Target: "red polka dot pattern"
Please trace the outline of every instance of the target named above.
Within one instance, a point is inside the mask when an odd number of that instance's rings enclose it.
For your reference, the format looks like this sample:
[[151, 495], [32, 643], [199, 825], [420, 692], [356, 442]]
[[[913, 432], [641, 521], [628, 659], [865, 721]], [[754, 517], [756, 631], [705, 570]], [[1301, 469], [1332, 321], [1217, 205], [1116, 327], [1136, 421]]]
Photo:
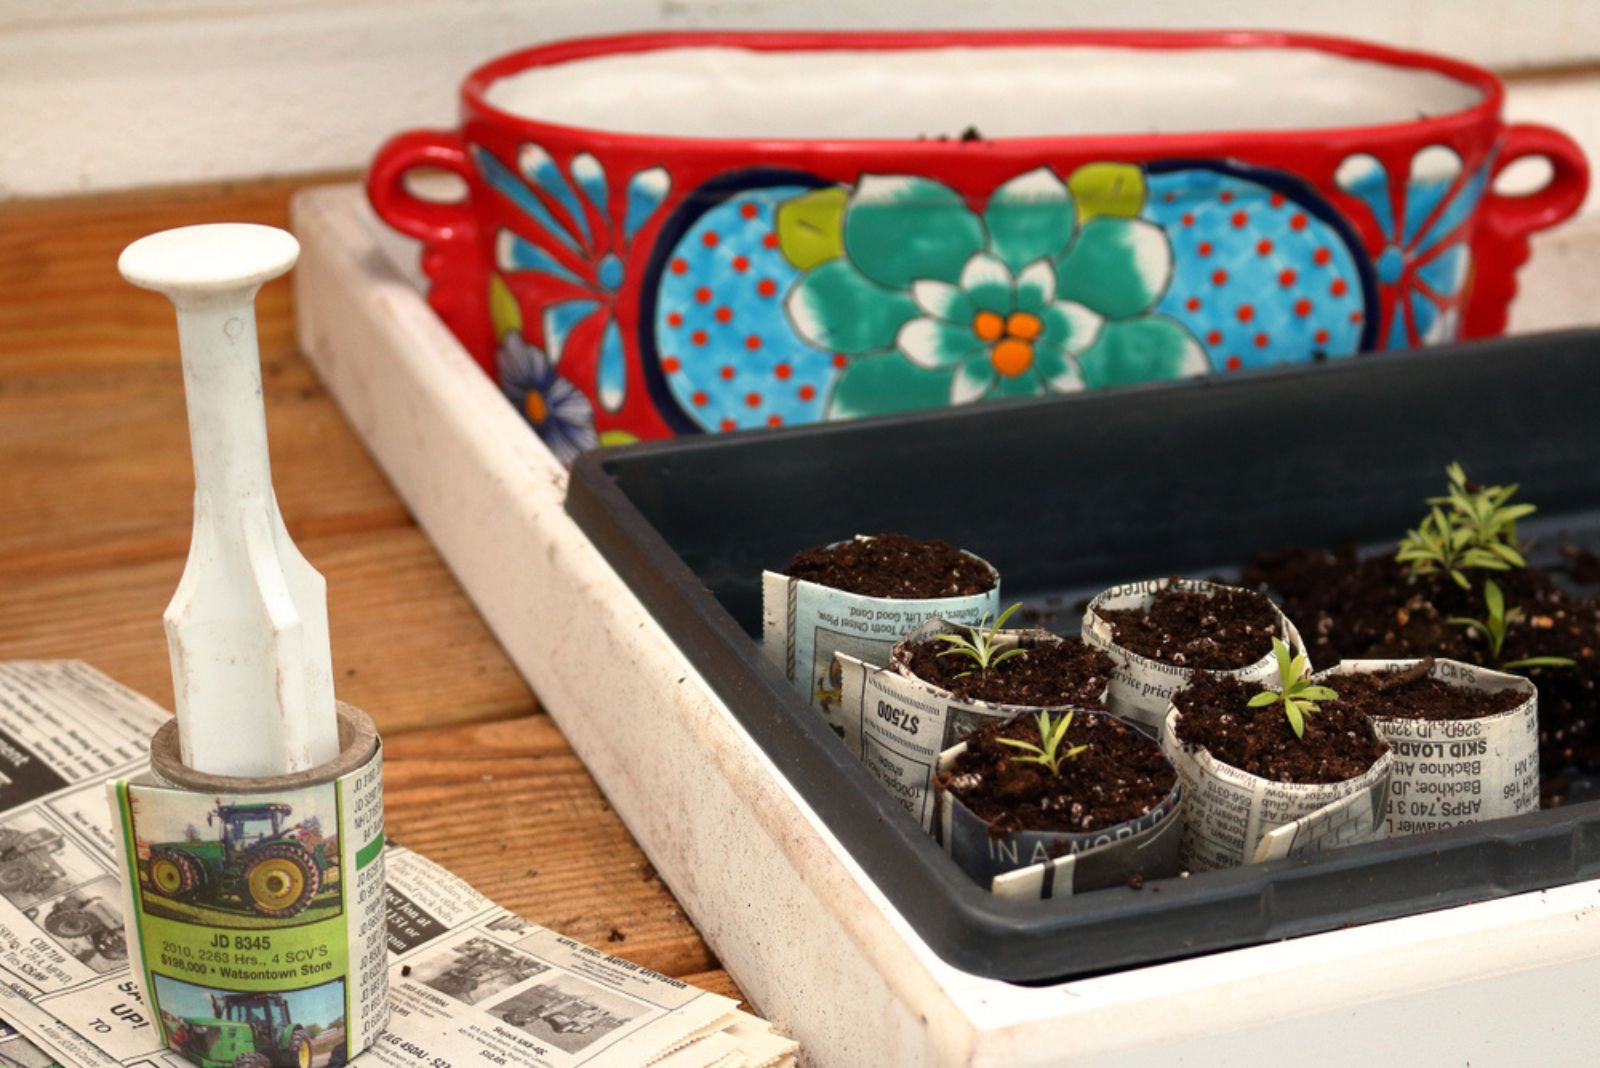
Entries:
[[668, 389], [695, 423], [710, 432], [811, 422], [823, 417], [821, 404], [838, 372], [834, 353], [817, 351], [796, 332], [783, 298], [802, 273], [784, 258], [773, 226], [778, 205], [807, 190], [790, 185], [738, 191], [689, 223], [668, 250], [667, 269], [659, 277], [654, 324], [657, 351], [672, 354], [658, 360]]

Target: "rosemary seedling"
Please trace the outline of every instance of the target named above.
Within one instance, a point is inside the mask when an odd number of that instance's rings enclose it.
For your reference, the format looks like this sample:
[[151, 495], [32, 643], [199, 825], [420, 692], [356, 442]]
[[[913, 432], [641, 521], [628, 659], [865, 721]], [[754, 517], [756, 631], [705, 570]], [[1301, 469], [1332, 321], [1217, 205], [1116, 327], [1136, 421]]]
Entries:
[[936, 638], [947, 643], [951, 647], [939, 652], [938, 656], [960, 656], [969, 658], [976, 664], [976, 668], [957, 674], [955, 678], [964, 678], [976, 671], [983, 672], [1012, 657], [1025, 655], [1025, 650], [1017, 646], [1000, 652], [997, 647], [999, 632], [1010, 617], [1022, 607], [1019, 601], [1010, 607], [985, 629], [987, 616], [965, 636], [952, 633], [938, 633]]
[[1444, 571], [1463, 589], [1471, 588], [1465, 572], [1470, 569], [1501, 571], [1527, 566], [1517, 544], [1516, 522], [1537, 510], [1532, 504], [1509, 504], [1519, 486], [1473, 486], [1460, 465], [1454, 462], [1447, 466], [1448, 488], [1446, 496], [1429, 498], [1430, 510], [1416, 529], [1410, 530], [1398, 546], [1396, 561], [1409, 565], [1412, 576]]
[[1484, 592], [1486, 618], [1481, 620], [1468, 617], [1450, 617], [1449, 622], [1466, 628], [1483, 636], [1487, 644], [1490, 664], [1498, 670], [1537, 667], [1572, 667], [1575, 663], [1571, 658], [1552, 656], [1538, 656], [1509, 661], [1502, 661], [1502, 648], [1509, 625], [1522, 619], [1523, 613], [1520, 607], [1506, 608], [1502, 590], [1494, 581], [1485, 579]]
[[1059, 776], [1062, 764], [1067, 760], [1074, 758], [1087, 749], [1087, 745], [1077, 745], [1063, 750], [1061, 746], [1074, 715], [1069, 710], [1058, 721], [1049, 711], [1040, 711], [1034, 716], [1042, 744], [1038, 745], [1012, 738], [996, 738], [996, 742], [1024, 751], [1026, 755], [1012, 757], [1014, 761], [1036, 763], [1048, 768], [1054, 775]]
[[1337, 700], [1337, 692], [1328, 687], [1313, 684], [1309, 676], [1310, 665], [1308, 657], [1304, 654], [1291, 657], [1290, 648], [1279, 638], [1273, 637], [1273, 651], [1277, 664], [1280, 688], [1276, 690], [1266, 689], [1251, 698], [1247, 705], [1253, 708], [1262, 708], [1281, 702], [1286, 719], [1297, 738], [1304, 738], [1305, 717], [1320, 711], [1319, 702]]

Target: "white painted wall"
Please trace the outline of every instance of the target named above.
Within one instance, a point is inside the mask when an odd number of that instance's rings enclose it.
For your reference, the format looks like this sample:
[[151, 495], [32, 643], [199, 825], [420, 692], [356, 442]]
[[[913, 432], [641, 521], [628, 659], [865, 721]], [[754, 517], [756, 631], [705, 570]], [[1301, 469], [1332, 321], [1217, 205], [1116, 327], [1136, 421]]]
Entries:
[[[361, 167], [386, 135], [404, 128], [453, 122], [456, 85], [467, 70], [491, 56], [533, 43], [576, 35], [647, 29], [820, 27], [1263, 26], [1368, 36], [1396, 44], [1452, 52], [1505, 70], [1600, 61], [1600, 2], [1589, 0], [993, 0], [367, 0], [0, 0], [0, 199], [205, 180]], [[1569, 111], [1576, 122], [1600, 112], [1587, 98]]]

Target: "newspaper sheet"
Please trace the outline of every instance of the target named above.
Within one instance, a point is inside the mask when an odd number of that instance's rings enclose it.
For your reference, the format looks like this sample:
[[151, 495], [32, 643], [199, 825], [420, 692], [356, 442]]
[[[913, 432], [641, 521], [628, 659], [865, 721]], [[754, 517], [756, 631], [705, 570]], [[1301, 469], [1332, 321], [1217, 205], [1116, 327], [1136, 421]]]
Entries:
[[7, 1024], [0, 1020], [0, 1066], [7, 1068], [61, 1068], [54, 1056], [36, 1045]]
[[[105, 779], [133, 775], [146, 765], [148, 737], [167, 715], [153, 703], [78, 662], [0, 663], [0, 1016], [62, 1065], [184, 1068], [192, 1062], [167, 1049], [126, 960]], [[373, 1047], [349, 1063], [370, 1068], [458, 1068], [470, 1064], [638, 1068], [677, 1054], [679, 1066], [780, 1064], [796, 1047], [726, 999], [523, 921], [426, 859], [391, 842], [386, 851], [388, 882], [386, 897], [392, 1016]], [[314, 1038], [314, 1068], [337, 1068], [343, 1018], [331, 1015]], [[214, 1010], [200, 1001], [165, 1012], [168, 1030], [201, 1029]], [[735, 1045], [698, 1041], [721, 1032], [735, 1037]]]

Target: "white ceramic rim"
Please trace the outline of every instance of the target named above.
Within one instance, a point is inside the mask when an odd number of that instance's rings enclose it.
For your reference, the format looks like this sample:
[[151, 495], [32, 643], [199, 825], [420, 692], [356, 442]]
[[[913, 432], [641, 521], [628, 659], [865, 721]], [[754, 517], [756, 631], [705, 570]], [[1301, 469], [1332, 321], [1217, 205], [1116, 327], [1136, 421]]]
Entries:
[[1301, 131], [1389, 126], [1469, 112], [1490, 96], [1484, 86], [1425, 63], [1403, 64], [1376, 48], [1369, 54], [1332, 50], [1306, 39], [1250, 48], [1220, 43], [1164, 49], [1097, 42], [943, 44], [887, 49], [840, 44], [784, 50], [752, 50], [730, 38], [722, 45], [691, 39], [642, 50], [592, 53], [506, 71], [483, 82], [482, 96], [491, 109], [529, 122], [653, 138], [807, 141], [912, 140], [958, 135], [971, 126], [988, 139]]

